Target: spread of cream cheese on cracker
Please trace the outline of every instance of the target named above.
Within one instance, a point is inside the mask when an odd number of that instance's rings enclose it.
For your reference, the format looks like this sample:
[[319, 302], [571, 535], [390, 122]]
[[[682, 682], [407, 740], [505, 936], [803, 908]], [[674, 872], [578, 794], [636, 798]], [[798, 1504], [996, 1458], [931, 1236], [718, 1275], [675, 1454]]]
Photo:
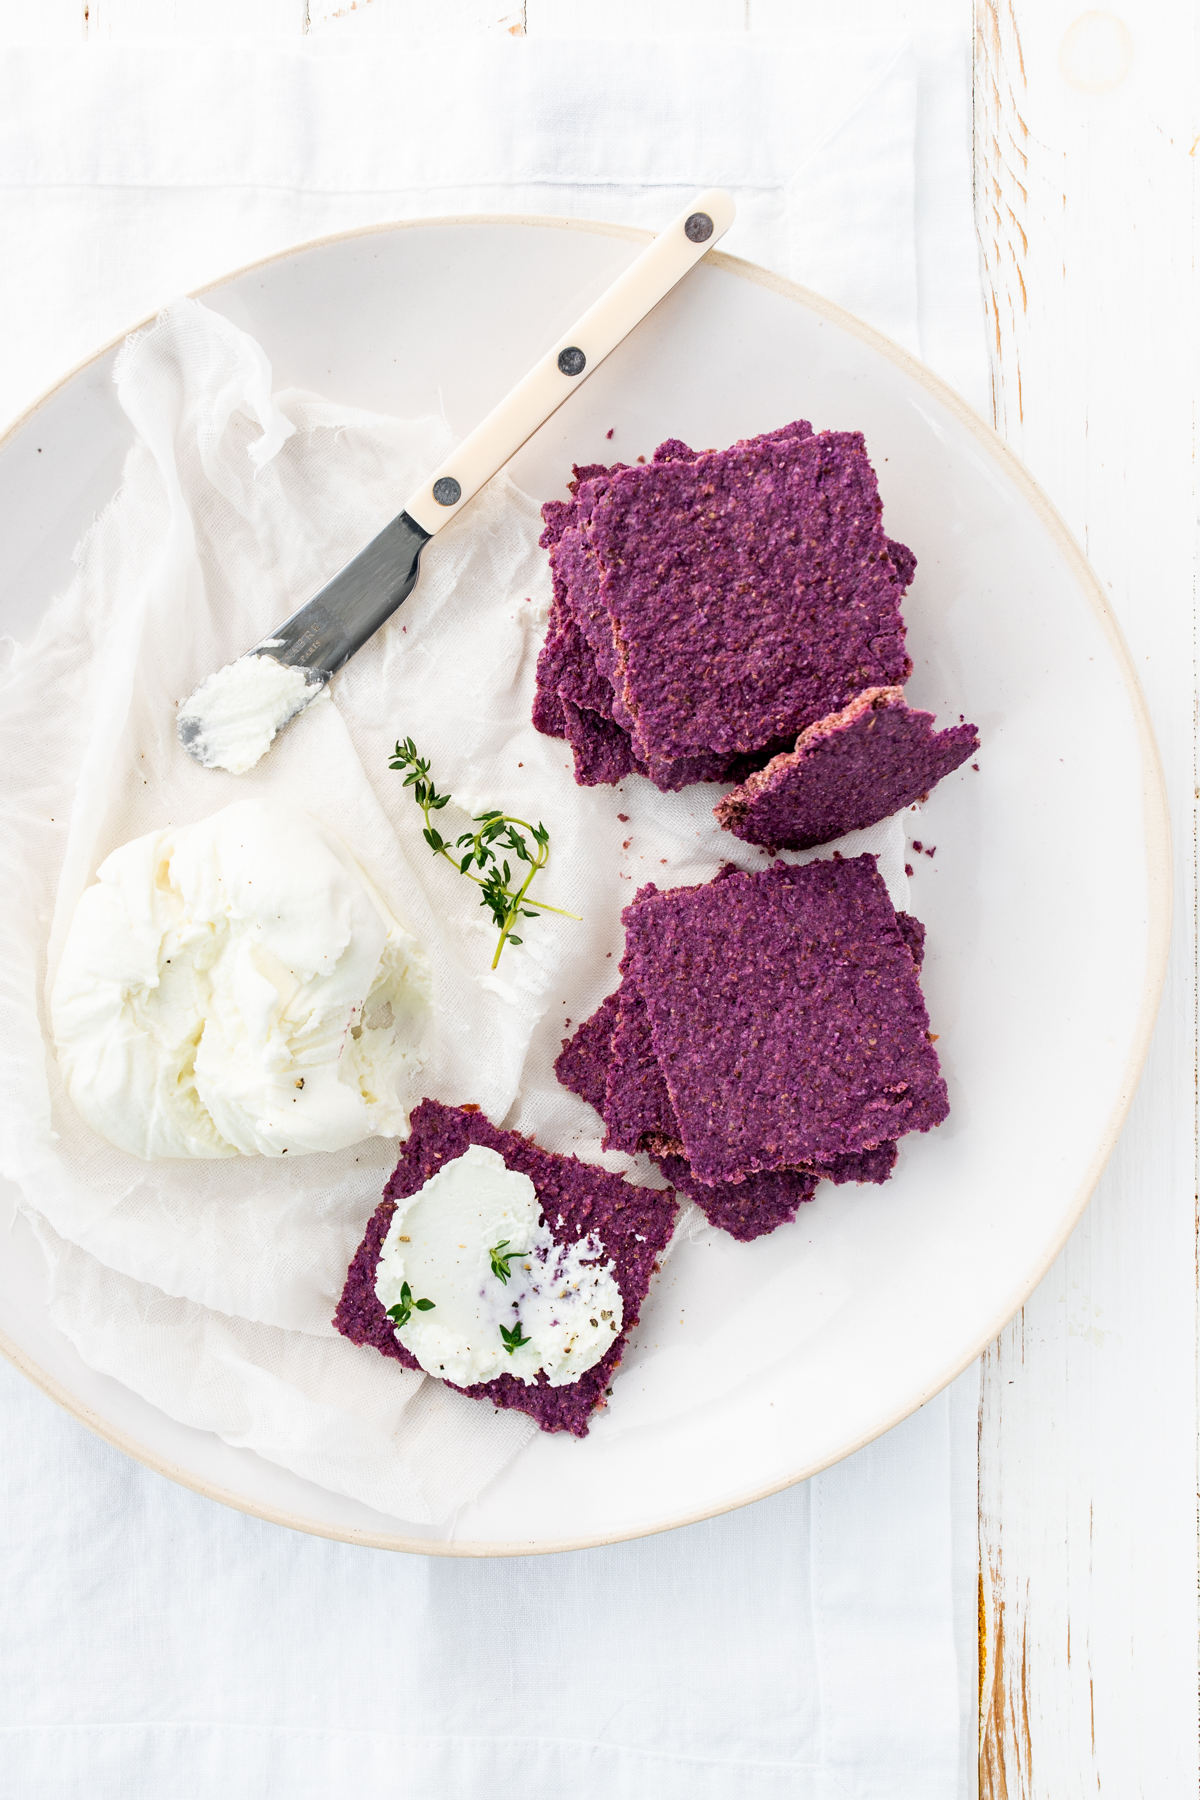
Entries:
[[413, 1194], [396, 1205], [377, 1266], [374, 1289], [382, 1306], [398, 1320], [395, 1336], [427, 1372], [464, 1388], [511, 1373], [530, 1386], [542, 1370], [551, 1388], [570, 1384], [602, 1358], [621, 1329], [624, 1303], [609, 1260], [594, 1234], [570, 1243], [557, 1242], [540, 1219], [541, 1207], [530, 1177], [507, 1166], [498, 1151], [473, 1143], [463, 1155], [446, 1163]]

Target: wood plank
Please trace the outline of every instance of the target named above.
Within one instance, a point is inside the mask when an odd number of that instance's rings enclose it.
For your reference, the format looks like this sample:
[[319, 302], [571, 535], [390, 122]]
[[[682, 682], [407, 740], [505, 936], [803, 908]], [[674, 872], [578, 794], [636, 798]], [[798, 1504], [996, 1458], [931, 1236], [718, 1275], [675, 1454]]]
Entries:
[[[599, 9], [584, 6], [581, 0], [407, 0], [0, 0], [0, 44], [94, 41], [167, 41], [173, 39], [288, 39], [304, 33], [353, 39], [367, 34], [405, 38], [472, 38], [501, 34], [575, 40], [598, 37], [638, 39], [723, 33], [802, 34], [829, 25], [826, 0], [609, 0]], [[845, 0], [836, 18], [837, 29], [898, 31], [915, 27], [956, 25], [969, 18], [970, 0]]]
[[35, 0], [0, 0], [0, 44], [75, 44], [84, 38], [86, 0]]
[[968, 31], [970, 20], [970, 0], [844, 0], [832, 13], [826, 0], [747, 0], [747, 30], [764, 33], [811, 32], [832, 28], [840, 32], [872, 30], [891, 32], [929, 27]]
[[524, 36], [525, 17], [523, 0], [432, 0], [361, 0], [307, 0], [307, 21], [305, 29], [316, 35], [335, 33], [349, 41], [368, 35], [417, 39], [446, 38], [466, 39], [494, 35]]
[[844, 0], [832, 15], [826, 0], [606, 0], [602, 8], [585, 8], [579, 0], [524, 0], [527, 35], [563, 38], [602, 37], [642, 38], [740, 32], [800, 35], [831, 28], [841, 32], [876, 29], [890, 33], [923, 26], [967, 26], [970, 14], [969, 0]]
[[1177, 947], [1151, 1061], [1127, 1128], [1088, 1214], [1045, 1281], [984, 1359], [979, 1471], [983, 1648], [980, 1789], [984, 1800], [1074, 1800], [1075, 1795], [1177, 1796], [1196, 1793], [1196, 1333], [1194, 1145], [1195, 986], [1187, 935], [1194, 916], [1193, 626], [1195, 587], [1193, 400], [1197, 370], [1195, 16], [1184, 0], [1130, 0], [1122, 21], [1050, 0], [976, 0], [976, 189], [997, 423], [1066, 515], [1111, 596], [1148, 694], [1163, 753], [1177, 835]]
[[305, 29], [306, 0], [77, 0], [83, 19], [83, 34], [88, 42], [157, 42], [177, 40], [283, 38], [299, 37]]
[[637, 38], [702, 35], [717, 32], [745, 32], [752, 0], [604, 0], [604, 5], [582, 10], [578, 0], [525, 0], [526, 31], [529, 36], [561, 38], [599, 37], [608, 38]]

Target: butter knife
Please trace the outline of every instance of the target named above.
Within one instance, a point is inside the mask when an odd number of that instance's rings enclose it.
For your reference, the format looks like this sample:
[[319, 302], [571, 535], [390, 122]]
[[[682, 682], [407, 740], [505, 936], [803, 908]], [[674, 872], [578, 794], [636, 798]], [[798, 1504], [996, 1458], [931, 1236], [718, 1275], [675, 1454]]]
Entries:
[[[404, 509], [313, 597], [235, 663], [209, 677], [177, 710], [177, 732], [182, 746], [202, 765], [242, 770], [257, 760], [279, 731], [327, 687], [331, 679], [408, 597], [416, 584], [422, 550], [579, 385], [726, 232], [734, 220], [734, 202], [729, 194], [715, 188], [701, 193], [644, 250], [411, 496]], [[231, 724], [241, 730], [242, 747], [234, 758], [229, 749]], [[246, 750], [247, 729], [258, 729], [261, 748]], [[265, 658], [276, 667], [257, 667], [250, 658]]]

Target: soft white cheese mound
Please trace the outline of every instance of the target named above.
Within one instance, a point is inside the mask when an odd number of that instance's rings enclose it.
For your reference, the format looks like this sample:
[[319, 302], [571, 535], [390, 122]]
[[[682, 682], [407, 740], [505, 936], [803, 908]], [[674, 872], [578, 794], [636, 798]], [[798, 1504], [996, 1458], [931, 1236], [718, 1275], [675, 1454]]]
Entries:
[[[412, 1196], [397, 1203], [377, 1266], [375, 1292], [386, 1311], [400, 1304], [407, 1283], [412, 1304], [410, 1318], [394, 1335], [428, 1373], [465, 1387], [511, 1373], [530, 1386], [543, 1369], [551, 1386], [567, 1386], [600, 1360], [621, 1328], [624, 1303], [602, 1245], [593, 1235], [570, 1245], [557, 1244], [540, 1220], [540, 1207], [532, 1180], [508, 1167], [496, 1150], [472, 1144], [463, 1156], [447, 1163]], [[489, 1252], [505, 1242], [510, 1274], [506, 1283], [495, 1273]], [[501, 1334], [502, 1326], [511, 1333], [518, 1328], [526, 1342], [510, 1353]], [[418, 1310], [415, 1301], [432, 1300], [432, 1310]]]
[[196, 825], [151, 833], [111, 853], [76, 907], [52, 990], [51, 1019], [57, 1057], [70, 1096], [87, 1123], [114, 1144], [143, 1158], [278, 1155], [340, 1149], [372, 1135], [403, 1136], [409, 1128], [401, 1093], [420, 1064], [418, 1045], [431, 1007], [429, 966], [416, 940], [396, 921], [343, 843], [305, 814], [287, 805], [249, 801], [230, 806]]
[[267, 654], [248, 654], [211, 675], [178, 710], [178, 732], [190, 754], [205, 767], [218, 767], [238, 775], [259, 762], [280, 729], [324, 689], [322, 682], [310, 682], [302, 669], [280, 663]]

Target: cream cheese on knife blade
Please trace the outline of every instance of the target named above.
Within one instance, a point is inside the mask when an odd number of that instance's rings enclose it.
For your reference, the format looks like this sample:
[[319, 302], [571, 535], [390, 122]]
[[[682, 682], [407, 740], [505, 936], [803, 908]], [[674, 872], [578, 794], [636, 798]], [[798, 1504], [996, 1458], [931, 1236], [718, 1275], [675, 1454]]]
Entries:
[[322, 683], [309, 681], [303, 669], [283, 664], [265, 654], [248, 654], [212, 674], [178, 710], [178, 730], [194, 758], [204, 766], [241, 774], [258, 763], [282, 727], [321, 693]]

